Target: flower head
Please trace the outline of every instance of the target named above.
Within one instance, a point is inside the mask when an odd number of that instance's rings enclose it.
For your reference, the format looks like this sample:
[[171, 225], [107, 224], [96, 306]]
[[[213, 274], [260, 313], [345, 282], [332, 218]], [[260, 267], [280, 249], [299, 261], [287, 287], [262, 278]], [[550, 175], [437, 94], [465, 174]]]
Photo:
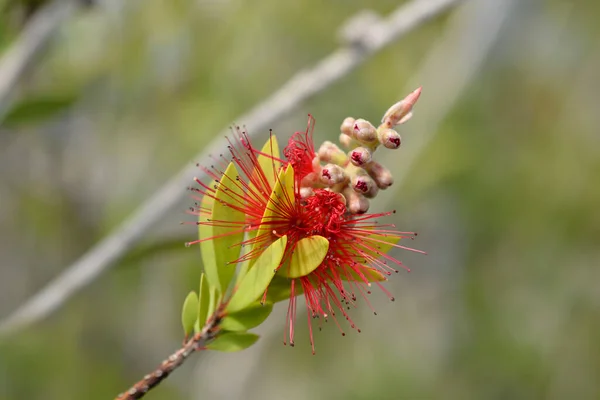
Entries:
[[[397, 244], [401, 238], [414, 238], [415, 233], [396, 231], [393, 225], [378, 224], [377, 219], [393, 212], [367, 214], [369, 199], [392, 184], [391, 172], [373, 160], [373, 153], [380, 144], [387, 147], [390, 137], [381, 133], [391, 131], [392, 121], [406, 120], [407, 106], [403, 107], [377, 129], [367, 121], [347, 118], [342, 125], [342, 144], [349, 148], [348, 155], [332, 142], [326, 142], [315, 152], [312, 135], [314, 120], [309, 116], [307, 131], [293, 134], [284, 150], [284, 159], [280, 158], [277, 142], [273, 134], [261, 150], [253, 147], [245, 131], [236, 128], [229, 147], [231, 164], [227, 167], [227, 157], [220, 156], [206, 172], [214, 180], [210, 185], [197, 180], [200, 187], [191, 189], [202, 195], [192, 212], [199, 216], [199, 226], [212, 228], [209, 235], [191, 243], [199, 243], [215, 240], [229, 240], [229, 247], [237, 250], [227, 264], [242, 264], [241, 275], [255, 267], [253, 263], [268, 247], [282, 237], [286, 237], [284, 254], [275, 266], [275, 280], [287, 283], [287, 297], [289, 301], [284, 342], [294, 346], [297, 295], [304, 294], [308, 314], [311, 347], [315, 353], [311, 319], [333, 319], [343, 332], [338, 320], [340, 316], [348, 320], [351, 327], [356, 328], [346, 310], [362, 297], [370, 307], [367, 295], [373, 282], [391, 299], [395, 299], [380, 283], [399, 268], [405, 268], [401, 262], [385, 253], [393, 247], [414, 250]], [[261, 301], [278, 301], [282, 298], [270, 296], [271, 287], [267, 287]], [[238, 218], [228, 218], [226, 212], [216, 219], [216, 207], [237, 214]]]

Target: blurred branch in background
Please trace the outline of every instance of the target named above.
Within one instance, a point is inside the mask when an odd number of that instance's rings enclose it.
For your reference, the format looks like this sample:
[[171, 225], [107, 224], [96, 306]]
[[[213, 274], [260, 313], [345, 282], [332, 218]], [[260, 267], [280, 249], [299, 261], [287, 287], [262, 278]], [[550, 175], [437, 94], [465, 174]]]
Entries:
[[[384, 20], [374, 20], [366, 26], [356, 24], [356, 29], [361, 29], [360, 35], [352, 35], [351, 42], [326, 57], [309, 70], [299, 72], [270, 97], [255, 107], [248, 113], [237, 118], [247, 126], [251, 134], [257, 134], [291, 111], [304, 101], [325, 89], [345, 76], [383, 48], [428, 20], [438, 15], [461, 0], [416, 0], [400, 7]], [[192, 164], [184, 168], [164, 185], [110, 235], [99, 243], [40, 291], [20, 307], [0, 325], [0, 335], [5, 335], [19, 330], [47, 316], [58, 308], [69, 298], [79, 290], [90, 283], [122, 257], [136, 243], [143, 237], [150, 227], [159, 220], [162, 215], [176, 205], [185, 194], [185, 190], [194, 176], [204, 179], [202, 172]], [[194, 158], [205, 159], [212, 153], [220, 153], [226, 146], [227, 129], [216, 136], [220, 137]]]
[[36, 59], [46, 48], [62, 24], [69, 18], [76, 7], [75, 2], [70, 0], [58, 0], [49, 3], [38, 10], [28, 22], [20, 36], [6, 52], [0, 61], [0, 124], [12, 104], [15, 90], [26, 71], [32, 66]]
[[[401, 98], [419, 85], [423, 85], [426, 95], [421, 97], [417, 111], [417, 117], [412, 119], [408, 128], [410, 132], [410, 143], [400, 157], [394, 154], [381, 155], [385, 165], [392, 167], [395, 179], [394, 186], [396, 191], [402, 185], [411, 168], [435, 136], [440, 132], [439, 128], [444, 119], [452, 110], [457, 101], [477, 77], [485, 61], [500, 37], [504, 23], [517, 5], [517, 0], [485, 0], [473, 2], [467, 2], [455, 11], [439, 41], [431, 48], [421, 65], [416, 68], [417, 73], [409, 79], [407, 84], [397, 96]], [[207, 368], [200, 360], [194, 383], [204, 390], [192, 390], [191, 393], [202, 393], [203, 397], [207, 390], [214, 398], [241, 398], [252, 381], [256, 370], [254, 367], [274, 340], [262, 340], [247, 350], [245, 359], [210, 359], [211, 368]], [[256, 332], [262, 336], [280, 334], [279, 330], [274, 330], [269, 323], [257, 327]], [[235, 385], [227, 385], [222, 371], [228, 371], [236, 376], [237, 381], [244, 383]], [[272, 320], [276, 324], [284, 318], [286, 309], [280, 308], [274, 310]], [[447, 285], [450, 280], [443, 271], [435, 270], [440, 282]], [[388, 203], [380, 209], [389, 209], [396, 198], [387, 195], [382, 202]], [[450, 251], [437, 252], [447, 257]], [[435, 88], [435, 94], [428, 92], [427, 88]], [[414, 293], [408, 297], [418, 296], [420, 293]], [[432, 265], [437, 263], [433, 260], [429, 260]], [[448, 330], [440, 329], [440, 333]], [[456, 244], [455, 249], [461, 248]]]

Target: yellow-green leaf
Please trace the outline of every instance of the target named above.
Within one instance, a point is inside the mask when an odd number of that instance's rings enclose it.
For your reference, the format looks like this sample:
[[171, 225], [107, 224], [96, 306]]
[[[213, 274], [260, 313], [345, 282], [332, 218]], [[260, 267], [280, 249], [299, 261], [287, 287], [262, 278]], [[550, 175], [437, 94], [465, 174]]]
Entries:
[[265, 291], [273, 277], [276, 269], [279, 265], [283, 256], [287, 241], [287, 236], [284, 236], [274, 242], [264, 250], [257, 259], [252, 269], [250, 269], [235, 290], [226, 308], [228, 313], [233, 313], [244, 309], [257, 300]]
[[347, 249], [351, 255], [358, 257], [357, 262], [366, 263], [370, 258], [379, 259], [384, 254], [385, 254], [397, 244], [400, 239], [398, 236], [385, 234], [373, 233], [364, 236], [360, 241], [346, 246]]
[[289, 265], [282, 267], [280, 273], [284, 276], [291, 278], [297, 278], [306, 276], [312, 272], [321, 264], [327, 253], [329, 246], [329, 241], [324, 237], [317, 235], [313, 235], [299, 240], [293, 250]]
[[[360, 276], [356, 269], [366, 278], [368, 282], [383, 281], [387, 280], [387, 277], [378, 270], [374, 268], [364, 265], [360, 265], [358, 264], [354, 266], [354, 269], [349, 267], [346, 268], [347, 273], [340, 273], [340, 278], [343, 280], [364, 281], [364, 278]], [[350, 275], [350, 280], [348, 276], [348, 275]]]
[[[277, 177], [282, 164], [276, 159], [280, 159], [280, 154], [278, 142], [275, 136], [273, 135], [267, 141], [261, 150], [261, 153], [257, 157], [259, 167], [252, 171], [252, 176], [248, 183], [249, 187], [247, 192], [254, 194], [251, 196], [269, 196], [276, 182], [276, 177]], [[254, 238], [257, 234], [257, 230], [248, 232], [248, 239]], [[254, 182], [261, 182], [260, 187], [257, 187]]]
[[[214, 242], [210, 240], [200, 242], [201, 255], [203, 262], [203, 269], [206, 276], [208, 285], [211, 287], [216, 287], [220, 288], [220, 282], [218, 273], [217, 262], [214, 247]], [[199, 236], [200, 240], [214, 237], [213, 228], [210, 224], [212, 217], [212, 211], [214, 203], [214, 199], [208, 195], [204, 195], [201, 201], [199, 217]], [[216, 187], [218, 182], [212, 181], [209, 186], [212, 187]]]
[[200, 331], [204, 326], [206, 322], [208, 316], [208, 312], [210, 304], [210, 291], [207, 280], [202, 272], [200, 282], [198, 299], [198, 326], [197, 330]]
[[[274, 303], [282, 301], [286, 301], [290, 299], [291, 293], [291, 289], [292, 279], [287, 278], [277, 274], [272, 280], [269, 285], [267, 290], [267, 294], [266, 301]], [[299, 281], [296, 281], [294, 291], [295, 297], [303, 293], [303, 288]]]
[[221, 298], [221, 295], [217, 287], [211, 286], [209, 286], [209, 304], [207, 312], [207, 319], [209, 319], [213, 314], [217, 308], [218, 305]]
[[244, 195], [242, 187], [238, 183], [239, 175], [237, 169], [233, 163], [230, 163], [220, 180], [216, 193], [212, 213], [212, 219], [217, 225], [213, 227], [213, 234], [217, 237], [213, 240], [217, 267], [221, 285], [221, 291], [225, 292], [235, 273], [236, 265], [234, 261], [238, 259], [240, 254], [240, 244], [243, 240], [244, 235], [243, 226], [245, 219], [245, 214], [241, 211], [234, 208], [236, 206], [240, 206]]
[[260, 227], [257, 231], [257, 235], [261, 235], [266, 233], [270, 233], [272, 229], [270, 222], [279, 217], [281, 210], [295, 205], [294, 186], [294, 171], [290, 164], [286, 168], [281, 170], [272, 192], [266, 206], [261, 222]]
[[274, 187], [276, 181], [276, 177], [281, 166], [281, 162], [277, 161], [280, 157], [279, 145], [277, 139], [275, 135], [272, 135], [267, 141], [263, 147], [261, 151], [264, 155], [258, 155], [258, 160], [259, 164], [267, 179], [270, 184], [270, 188]]
[[270, 314], [273, 307], [272, 303], [259, 304], [261, 303], [256, 301], [256, 303], [239, 312], [231, 313], [224, 317], [220, 325], [221, 329], [228, 331], [246, 331], [260, 325]]
[[205, 195], [202, 200], [201, 205], [203, 210], [211, 209], [210, 215], [201, 215], [201, 222], [206, 222], [199, 227], [200, 239], [214, 238], [200, 243], [207, 277], [211, 286], [217, 286], [220, 292], [225, 292], [235, 273], [236, 266], [234, 262], [239, 258], [240, 250], [239, 244], [244, 240], [243, 224], [245, 220], [245, 213], [235, 208], [242, 205], [244, 193], [241, 185], [237, 183], [239, 178], [238, 172], [234, 164], [230, 163], [218, 183], [213, 182], [217, 187], [213, 198]]
[[182, 324], [185, 336], [187, 336], [194, 330], [194, 326], [196, 322], [198, 314], [197, 312], [198, 308], [198, 298], [197, 294], [192, 290], [187, 296], [183, 303], [182, 312]]
[[206, 346], [208, 349], [226, 352], [234, 352], [246, 349], [252, 345], [258, 340], [259, 336], [255, 334], [244, 332], [227, 332], [220, 334]]

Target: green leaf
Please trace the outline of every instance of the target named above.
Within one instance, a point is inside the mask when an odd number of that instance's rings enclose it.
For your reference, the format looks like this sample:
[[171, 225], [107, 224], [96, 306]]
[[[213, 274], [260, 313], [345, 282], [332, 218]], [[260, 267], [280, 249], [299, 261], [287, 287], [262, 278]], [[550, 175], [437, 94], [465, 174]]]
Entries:
[[220, 325], [223, 330], [230, 331], [246, 331], [260, 325], [270, 314], [273, 307], [272, 303], [266, 303], [263, 305], [257, 302], [255, 304], [248, 307], [244, 310], [229, 314], [224, 317]]
[[[291, 289], [292, 279], [287, 278], [277, 274], [270, 283], [267, 290], [267, 294], [266, 301], [273, 303], [289, 300], [291, 295]], [[297, 282], [296, 283], [294, 292], [296, 296], [303, 293], [303, 289], [302, 285]]]
[[[203, 263], [203, 269], [210, 287], [220, 288], [220, 283], [214, 246], [214, 241], [210, 240], [199, 242]], [[207, 239], [213, 237], [213, 226], [202, 224], [206, 222], [210, 223], [212, 216], [212, 211], [214, 203], [214, 199], [210, 196], [204, 195], [201, 201], [199, 216], [200, 225], [198, 227], [200, 240]], [[217, 186], [217, 181], [212, 181], [209, 185], [210, 187]]]
[[253, 267], [248, 272], [235, 290], [226, 308], [226, 312], [233, 313], [243, 310], [258, 299], [264, 293], [275, 274], [275, 270], [279, 265], [284, 253], [287, 241], [287, 236], [283, 236], [267, 247], [257, 259]]
[[198, 314], [197, 312], [198, 308], [198, 298], [197, 294], [192, 290], [187, 296], [183, 303], [182, 314], [182, 324], [185, 336], [187, 337], [194, 329]]
[[375, 233], [371, 233], [362, 237], [359, 242], [346, 245], [344, 250], [348, 252], [349, 255], [355, 257], [356, 261], [365, 265], [369, 260], [367, 258], [379, 259], [384, 254], [385, 254], [397, 244], [400, 239], [398, 236]]
[[216, 225], [208, 225], [204, 224], [199, 226], [200, 240], [213, 238], [200, 243], [205, 270], [211, 286], [217, 286], [222, 293], [226, 291], [235, 273], [236, 267], [234, 261], [239, 258], [240, 248], [239, 244], [244, 240], [243, 224], [245, 220], [245, 214], [234, 207], [241, 204], [244, 195], [242, 187], [238, 182], [239, 174], [234, 164], [230, 163], [220, 180], [214, 195], [215, 199], [205, 195], [202, 200], [201, 205], [202, 210], [211, 210], [210, 216], [202, 215], [200, 221], [212, 223]]
[[259, 336], [255, 334], [244, 332], [226, 332], [221, 334], [206, 346], [208, 349], [226, 352], [234, 352], [246, 349], [252, 345], [258, 340]]
[[210, 303], [210, 290], [208, 286], [208, 282], [205, 278], [205, 274], [203, 272], [201, 275], [198, 299], [199, 297], [198, 306], [198, 332], [204, 327], [208, 316], [208, 312]]
[[212, 215], [213, 221], [219, 221], [219, 226], [213, 226], [213, 233], [217, 238], [213, 239], [217, 266], [221, 285], [221, 292], [226, 291], [236, 271], [236, 263], [234, 263], [240, 256], [241, 243], [244, 237], [244, 230], [245, 214], [231, 206], [242, 205], [241, 201], [244, 197], [244, 193], [242, 187], [238, 182], [239, 174], [234, 164], [230, 163], [225, 172], [221, 178], [216, 194], [216, 200], [213, 206]]
[[329, 248], [329, 241], [324, 237], [317, 235], [313, 235], [299, 240], [293, 250], [289, 265], [281, 268], [280, 273], [284, 276], [291, 278], [297, 278], [308, 275], [316, 269], [321, 264], [325, 257]]
[[294, 206], [295, 202], [294, 185], [294, 171], [290, 164], [288, 165], [285, 170], [281, 170], [272, 192], [266, 206], [261, 222], [260, 226], [256, 234], [257, 236], [266, 233], [270, 233], [272, 224], [270, 223], [273, 219], [277, 219], [281, 209]]
[[217, 287], [213, 286], [209, 286], [209, 304], [207, 312], [207, 319], [211, 317], [214, 313], [217, 308], [218, 305], [221, 298], [221, 295]]
[[258, 155], [258, 162], [267, 179], [271, 188], [274, 187], [276, 181], [276, 177], [281, 166], [281, 162], [276, 160], [280, 159], [280, 154], [278, 142], [276, 136], [272, 135], [266, 142], [261, 151], [262, 154]]
[[[279, 145], [276, 137], [272, 135], [261, 149], [261, 153], [257, 157], [259, 167], [254, 169], [248, 183], [248, 193], [258, 194], [267, 191], [272, 191], [276, 183], [276, 179], [282, 166], [281, 162], [277, 161], [280, 157]], [[256, 229], [252, 231], [248, 232], [248, 239], [255, 238], [258, 232]], [[253, 182], [262, 182], [259, 188]], [[265, 196], [270, 195], [270, 193], [265, 193]]]
[[55, 116], [64, 111], [74, 104], [77, 99], [77, 94], [65, 94], [63, 95], [44, 95], [28, 98], [14, 105], [5, 116], [2, 124], [9, 127], [14, 127], [39, 123]]
[[[348, 281], [348, 280], [355, 281], [364, 281], [364, 278], [360, 276], [358, 272], [366, 278], [368, 282], [383, 281], [387, 280], [387, 277], [378, 270], [374, 268], [364, 265], [357, 264], [352, 267], [346, 267], [345, 271], [349, 274], [340, 273], [340, 279]], [[350, 275], [350, 279], [348, 279], [348, 275]]]

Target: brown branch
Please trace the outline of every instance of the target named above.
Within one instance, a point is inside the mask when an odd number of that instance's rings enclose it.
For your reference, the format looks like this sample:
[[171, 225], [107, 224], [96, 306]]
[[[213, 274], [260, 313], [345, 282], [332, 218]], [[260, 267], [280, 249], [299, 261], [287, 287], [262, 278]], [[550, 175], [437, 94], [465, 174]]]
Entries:
[[179, 349], [162, 362], [159, 367], [152, 372], [146, 375], [129, 389], [116, 397], [115, 400], [132, 400], [141, 398], [152, 389], [157, 386], [165, 379], [176, 369], [183, 364], [188, 357], [196, 351], [204, 349], [206, 344], [215, 337], [219, 330], [220, 315], [222, 315], [222, 311], [223, 305], [207, 323], [204, 328], [190, 339]]

